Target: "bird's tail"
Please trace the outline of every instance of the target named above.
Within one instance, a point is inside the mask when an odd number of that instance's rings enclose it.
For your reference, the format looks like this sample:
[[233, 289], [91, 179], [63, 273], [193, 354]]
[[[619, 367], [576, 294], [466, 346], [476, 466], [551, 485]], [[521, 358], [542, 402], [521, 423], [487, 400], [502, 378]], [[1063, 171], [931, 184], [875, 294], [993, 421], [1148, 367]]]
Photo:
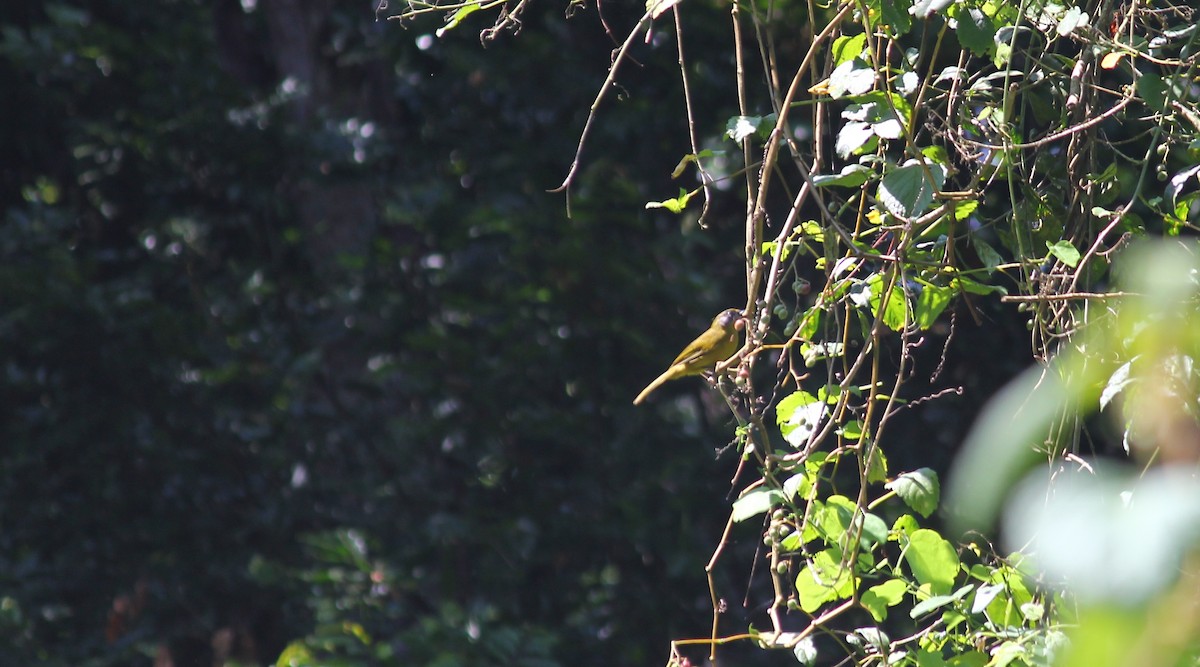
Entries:
[[644, 388], [634, 400], [632, 404], [637, 405], [642, 403], [648, 395], [664, 383], [673, 377], [672, 372], [676, 369], [673, 367], [666, 371]]

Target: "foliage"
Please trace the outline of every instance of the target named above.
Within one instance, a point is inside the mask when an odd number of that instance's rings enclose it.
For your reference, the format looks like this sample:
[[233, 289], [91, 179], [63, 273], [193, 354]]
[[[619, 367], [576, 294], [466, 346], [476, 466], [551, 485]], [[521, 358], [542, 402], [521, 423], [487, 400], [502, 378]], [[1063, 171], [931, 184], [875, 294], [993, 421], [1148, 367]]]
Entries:
[[[691, 146], [675, 175], [693, 172], [699, 185], [646, 205], [684, 214], [698, 207], [700, 224], [733, 178], [744, 180], [747, 340], [721, 389], [738, 426], [742, 469], [758, 471], [731, 506], [731, 524], [763, 520], [764, 558], [772, 592], [762, 619], [746, 634], [721, 634], [722, 593], [712, 586], [712, 636], [672, 643], [671, 663], [688, 665], [690, 645], [705, 644], [715, 662], [718, 647], [746, 637], [767, 648], [790, 648], [802, 664], [881, 663], [896, 665], [1047, 665], [1064, 655], [1068, 625], [1079, 625], [1075, 646], [1099, 644], [1097, 628], [1130, 623], [1034, 583], [1030, 561], [1016, 552], [1002, 559], [974, 541], [956, 547], [927, 520], [937, 504], [937, 476], [927, 469], [896, 473], [887, 456], [907, 444], [891, 435], [901, 410], [932, 405], [955, 387], [915, 394], [914, 376], [941, 374], [945, 359], [922, 368], [915, 353], [936, 326], [955, 332], [961, 312], [981, 322], [980, 302], [998, 296], [1028, 315], [1031, 353], [1044, 366], [1007, 392], [979, 431], [955, 480], [954, 507], [978, 519], [989, 516], [1038, 443], [1053, 467], [1081, 454], [1081, 405], [1121, 397], [1136, 408], [1126, 414], [1126, 439], [1156, 456], [1195, 462], [1195, 414], [1194, 355], [1182, 333], [1194, 330], [1194, 299], [1167, 298], [1196, 271], [1191, 264], [1129, 264], [1159, 281], [1136, 290], [1158, 309], [1119, 303], [1111, 266], [1139, 236], [1177, 236], [1195, 229], [1198, 120], [1195, 8], [1170, 2], [1148, 9], [1126, 3], [976, 2], [884, 2], [836, 3], [747, 2], [728, 5], [738, 77], [723, 95], [738, 102], [738, 114], [721, 124], [691, 99], [687, 107]], [[689, 22], [716, 8], [713, 3], [652, 2], [616, 52], [608, 81], [629, 65], [629, 47], [643, 35], [670, 32], [678, 47], [680, 82], [709, 65], [710, 52], [690, 49]], [[1135, 664], [1172, 664], [1197, 636], [1190, 624], [1178, 637], [1153, 643]], [[1080, 649], [1066, 655], [1071, 664], [1100, 664], [1100, 652]], [[1010, 535], [1036, 523], [1028, 499]], [[1179, 559], [1194, 537], [1189, 531], [1166, 552]], [[506, 3], [497, 30], [526, 5]], [[576, 155], [585, 154], [594, 106]], [[1123, 633], [1131, 642], [1149, 629]], [[1168, 493], [1184, 509], [1195, 504]]]
[[[1090, 316], [1087, 326], [1047, 367], [1030, 369], [988, 407], [968, 441], [956, 467], [957, 522], [980, 526], [993, 518], [1008, 486], [1014, 486], [1002, 519], [1010, 542], [1031, 545], [1039, 571], [1051, 583], [1069, 588], [1080, 604], [1065, 665], [1190, 664], [1197, 660], [1200, 629], [1189, 610], [1195, 589], [1195, 530], [1200, 489], [1193, 470], [1198, 444], [1196, 415], [1197, 377], [1190, 362], [1200, 350], [1196, 336], [1198, 262], [1194, 244], [1143, 244], [1125, 252], [1118, 262], [1124, 294]], [[1144, 466], [1139, 472], [1126, 463], [1087, 461], [1077, 456], [1072, 421], [1103, 409], [1114, 417], [1127, 455]], [[1052, 454], [1051, 480], [1043, 469], [1020, 478], [1039, 451]], [[1171, 631], [1146, 623], [1145, 618], [1169, 618]]]

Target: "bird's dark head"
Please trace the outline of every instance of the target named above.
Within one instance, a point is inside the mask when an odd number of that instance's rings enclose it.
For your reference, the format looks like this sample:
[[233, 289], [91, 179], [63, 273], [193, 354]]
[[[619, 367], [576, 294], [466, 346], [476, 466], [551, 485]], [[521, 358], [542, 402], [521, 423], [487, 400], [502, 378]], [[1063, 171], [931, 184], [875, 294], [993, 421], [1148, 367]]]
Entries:
[[718, 326], [723, 329], [730, 331], [740, 328], [739, 324], [744, 317], [741, 310], [730, 308], [720, 313], [714, 320], [714, 325]]

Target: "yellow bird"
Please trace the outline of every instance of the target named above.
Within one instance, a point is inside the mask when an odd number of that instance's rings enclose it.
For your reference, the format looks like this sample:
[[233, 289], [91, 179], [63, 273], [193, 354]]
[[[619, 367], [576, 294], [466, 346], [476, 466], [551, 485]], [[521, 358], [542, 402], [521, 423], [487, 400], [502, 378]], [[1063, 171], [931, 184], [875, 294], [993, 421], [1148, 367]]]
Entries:
[[642, 403], [649, 394], [667, 381], [683, 377], [697, 375], [713, 369], [721, 362], [729, 358], [737, 351], [739, 344], [738, 332], [744, 322], [742, 312], [736, 309], [727, 309], [716, 316], [708, 329], [683, 349], [668, 369], [643, 389], [633, 401], [635, 405]]

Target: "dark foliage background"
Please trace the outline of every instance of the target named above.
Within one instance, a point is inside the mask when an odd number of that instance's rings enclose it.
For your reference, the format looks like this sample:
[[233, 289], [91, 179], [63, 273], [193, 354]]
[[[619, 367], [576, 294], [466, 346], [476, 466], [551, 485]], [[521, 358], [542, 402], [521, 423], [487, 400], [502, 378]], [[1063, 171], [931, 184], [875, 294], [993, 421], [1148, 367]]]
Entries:
[[[560, 182], [614, 45], [589, 6], [569, 21], [549, 2], [526, 15], [523, 32], [480, 47], [470, 26], [434, 39], [434, 25], [375, 22], [373, 3], [303, 0], [132, 2], [5, 2], [0, 12], [0, 181], [0, 641], [5, 665], [271, 664], [285, 650], [340, 656], [350, 664], [656, 664], [671, 637], [707, 635], [709, 603], [703, 568], [725, 524], [732, 459], [713, 460], [733, 431], [697, 381], [669, 385], [647, 410], [628, 405], [633, 395], [715, 311], [742, 302], [741, 195], [728, 191], [710, 230], [641, 207], [678, 191], [667, 175], [687, 148], [672, 40], [640, 45], [619, 97], [602, 112], [567, 219], [562, 197], [544, 192]], [[971, 391], [902, 422], [920, 464], [941, 466], [975, 405], [1012, 370], [989, 346], [989, 369], [952, 359], [954, 379]], [[692, 74], [706, 135], [717, 138], [724, 124], [732, 56]], [[758, 527], [747, 527], [723, 562], [727, 591], [744, 592]], [[1021, 340], [1001, 321], [980, 334], [1022, 359]], [[618, 34], [636, 18], [637, 7], [604, 4], [605, 18]], [[730, 627], [746, 628], [760, 604], [751, 593], [749, 610], [731, 598]], [[728, 17], [712, 11], [712, 36]]]

